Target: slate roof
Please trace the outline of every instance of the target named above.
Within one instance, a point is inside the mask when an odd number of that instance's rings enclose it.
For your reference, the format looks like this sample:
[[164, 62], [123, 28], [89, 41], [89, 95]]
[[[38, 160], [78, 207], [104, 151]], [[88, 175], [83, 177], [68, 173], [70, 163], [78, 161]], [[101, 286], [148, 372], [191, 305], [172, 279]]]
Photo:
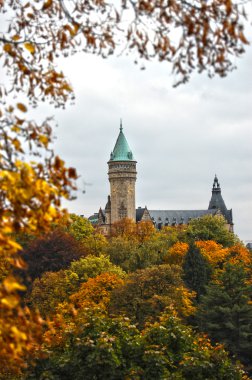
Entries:
[[120, 124], [120, 132], [119, 134], [114, 148], [113, 151], [110, 156], [110, 161], [134, 161], [134, 157], [123, 132], [122, 124]]
[[143, 216], [145, 208], [138, 207], [136, 210], [136, 220], [137, 222], [141, 220]]
[[[153, 222], [157, 225], [161, 223], [162, 223], [163, 227], [164, 225], [183, 224], [188, 224], [188, 222], [192, 219], [198, 218], [203, 216], [206, 215], [215, 215], [217, 211], [218, 210], [148, 210], [151, 218]], [[136, 217], [137, 221], [140, 221], [144, 211], [144, 208], [138, 208], [136, 211]]]

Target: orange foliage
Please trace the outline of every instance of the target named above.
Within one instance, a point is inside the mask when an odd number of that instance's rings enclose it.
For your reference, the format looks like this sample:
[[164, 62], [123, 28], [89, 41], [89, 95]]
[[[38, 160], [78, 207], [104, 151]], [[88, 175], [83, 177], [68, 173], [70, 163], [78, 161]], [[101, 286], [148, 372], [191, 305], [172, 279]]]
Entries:
[[229, 249], [227, 248], [223, 248], [223, 246], [211, 240], [207, 240], [209, 241], [197, 241], [195, 242], [196, 246], [200, 249], [201, 254], [208, 260], [210, 264], [214, 265], [219, 265], [225, 262], [226, 261], [229, 254]]
[[109, 273], [104, 273], [94, 278], [90, 278], [87, 282], [82, 284], [80, 290], [72, 295], [70, 298], [75, 307], [79, 308], [88, 307], [95, 307], [97, 306], [101, 308], [106, 308], [110, 300], [110, 292], [118, 286], [123, 284], [123, 280], [118, 277], [117, 275]]
[[247, 248], [240, 244], [236, 244], [236, 245], [229, 248], [229, 262], [233, 264], [243, 264], [246, 266], [251, 266], [252, 262], [252, 255], [250, 251]]
[[221, 244], [216, 243], [215, 241], [210, 240], [208, 241], [198, 241], [194, 244], [199, 248], [202, 255], [208, 260], [210, 264], [215, 266], [220, 265], [224, 263], [229, 262], [232, 264], [242, 264], [245, 266], [250, 266], [252, 263], [252, 257], [250, 252], [245, 247], [240, 244], [236, 244], [236, 245], [228, 248], [224, 248]]
[[114, 223], [112, 228], [111, 237], [117, 237], [119, 236], [129, 240], [133, 240], [137, 242], [142, 243], [147, 240], [151, 238], [156, 233], [156, 229], [151, 221], [142, 221], [138, 223], [135, 223], [132, 219], [126, 218], [124, 218]]
[[96, 312], [103, 315], [106, 311], [107, 306], [110, 300], [110, 292], [118, 286], [123, 284], [123, 280], [118, 277], [117, 275], [109, 273], [103, 273], [95, 278], [91, 278], [85, 283], [83, 283], [79, 291], [75, 293], [70, 297], [71, 303], [64, 302], [58, 305], [55, 316], [52, 321], [48, 322], [49, 327], [44, 336], [45, 343], [50, 346], [56, 346], [61, 345], [66, 337], [65, 331], [71, 331], [77, 334], [78, 329], [82, 327], [85, 322], [85, 318], [89, 311]]
[[189, 247], [187, 243], [180, 242], [178, 241], [170, 248], [169, 248], [168, 252], [164, 258], [164, 261], [167, 263], [171, 265], [173, 264], [178, 265], [182, 265], [184, 258], [188, 250], [188, 246]]

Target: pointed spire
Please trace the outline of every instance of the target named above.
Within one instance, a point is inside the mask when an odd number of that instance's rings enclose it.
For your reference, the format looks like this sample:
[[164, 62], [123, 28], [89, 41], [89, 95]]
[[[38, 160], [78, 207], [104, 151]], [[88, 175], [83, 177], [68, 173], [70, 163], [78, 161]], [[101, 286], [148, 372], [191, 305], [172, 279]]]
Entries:
[[216, 173], [215, 175], [213, 185], [212, 192], [221, 192], [221, 190], [219, 182]]
[[123, 132], [122, 121], [120, 118], [120, 132], [118, 137], [114, 148], [113, 151], [110, 156], [110, 161], [134, 161], [133, 155]]

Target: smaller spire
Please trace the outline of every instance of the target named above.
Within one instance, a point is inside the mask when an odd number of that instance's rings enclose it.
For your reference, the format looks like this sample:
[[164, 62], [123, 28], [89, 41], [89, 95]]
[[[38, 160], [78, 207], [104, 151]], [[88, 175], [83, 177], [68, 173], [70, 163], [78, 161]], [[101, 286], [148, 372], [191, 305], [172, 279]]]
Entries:
[[220, 186], [216, 173], [215, 175], [213, 185], [213, 190], [212, 188], [213, 191], [217, 190], [220, 191]]
[[121, 133], [123, 129], [122, 124], [122, 119], [120, 119], [120, 131]]

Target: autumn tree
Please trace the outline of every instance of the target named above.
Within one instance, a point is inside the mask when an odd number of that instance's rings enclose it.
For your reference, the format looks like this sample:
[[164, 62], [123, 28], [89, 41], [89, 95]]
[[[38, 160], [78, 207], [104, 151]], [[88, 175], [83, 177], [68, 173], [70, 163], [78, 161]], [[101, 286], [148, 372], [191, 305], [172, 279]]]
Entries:
[[180, 242], [178, 241], [168, 249], [167, 253], [164, 257], [165, 264], [166, 263], [171, 265], [173, 264], [182, 266], [184, 262], [185, 256], [188, 250], [188, 246], [189, 247], [187, 243]]
[[26, 273], [31, 280], [41, 276], [44, 272], [50, 271], [55, 272], [61, 269], [66, 269], [74, 259], [75, 260], [87, 255], [82, 245], [67, 233], [59, 229], [57, 229], [43, 236], [33, 240], [26, 249], [22, 251], [21, 256], [28, 265]]
[[164, 264], [164, 258], [167, 252], [168, 244], [166, 239], [160, 238], [158, 234], [157, 234], [141, 243], [133, 238], [131, 239], [120, 236], [112, 238], [107, 246], [106, 251], [109, 256], [111, 261], [115, 264], [121, 266], [124, 271], [128, 272], [132, 272], [138, 269], [143, 269], [155, 265]]
[[87, 282], [83, 283], [78, 291], [70, 296], [70, 300], [76, 308], [93, 308], [97, 307], [106, 309], [110, 300], [110, 294], [112, 290], [123, 284], [123, 280], [119, 276], [115, 274], [105, 272], [93, 278], [88, 279]]
[[112, 292], [110, 311], [117, 314], [123, 314], [129, 317], [141, 328], [147, 320], [155, 320], [166, 308], [175, 309], [180, 316], [188, 316], [194, 312], [192, 301], [195, 295], [186, 288], [181, 278], [181, 270], [178, 266], [172, 265], [161, 265], [151, 267], [143, 270], [139, 270], [131, 274], [126, 278], [125, 283]]
[[[57, 332], [62, 322], [58, 318], [58, 323], [55, 327], [55, 338], [48, 340], [44, 349], [44, 357], [36, 361], [35, 367], [28, 369], [27, 380], [35, 380], [46, 377], [57, 380], [67, 380], [72, 377], [73, 373], [76, 380], [87, 379], [109, 380], [122, 379], [167, 379], [228, 380], [232, 379], [243, 380], [250, 380], [239, 366], [232, 363], [222, 346], [218, 345], [213, 346], [206, 337], [195, 333], [191, 328], [184, 325], [175, 315], [163, 315], [159, 321], [149, 325], [141, 334], [128, 318], [110, 318], [104, 312], [92, 311], [86, 308], [85, 312], [73, 313], [71, 327], [63, 330], [64, 344], [57, 345]], [[49, 356], [47, 350], [51, 351]]]
[[1, 302], [0, 307], [0, 380], [12, 380], [21, 377], [22, 369], [26, 367], [26, 362], [31, 355], [36, 351], [39, 351], [42, 340], [43, 332], [43, 321], [37, 312], [31, 312], [27, 307], [23, 308], [20, 307], [20, 298], [21, 292], [25, 290], [25, 287], [18, 283], [16, 279], [10, 275], [3, 280], [0, 291]]
[[75, 289], [74, 287], [68, 279], [64, 270], [61, 270], [57, 272], [45, 272], [40, 278], [36, 278], [33, 283], [31, 289], [29, 293], [25, 299], [25, 303], [35, 310], [39, 310], [42, 317], [46, 318], [53, 314], [58, 304], [68, 300], [69, 296]]
[[113, 264], [109, 259], [109, 257], [102, 255], [98, 257], [90, 255], [77, 261], [73, 261], [70, 266], [70, 267], [66, 272], [68, 279], [74, 284], [77, 289], [81, 283], [85, 282], [89, 279], [97, 276], [105, 272], [118, 275], [120, 277], [125, 277], [125, 272], [119, 267]]
[[72, 262], [69, 268], [65, 270], [61, 270], [57, 272], [47, 272], [33, 282], [30, 294], [26, 297], [26, 303], [30, 305], [34, 309], [38, 309], [43, 317], [53, 316], [59, 303], [69, 302], [70, 297], [73, 293], [77, 293], [80, 289], [81, 285], [89, 280], [98, 276], [104, 273], [117, 276], [120, 278], [124, 278], [125, 274], [120, 268], [112, 264], [107, 257], [103, 256], [98, 257], [92, 256], [88, 256]]
[[210, 215], [206, 215], [202, 217], [197, 219], [192, 219], [189, 224], [186, 232], [188, 241], [191, 242], [191, 241], [206, 240], [212, 240], [218, 243], [223, 245], [223, 247], [229, 247], [239, 242], [239, 238], [231, 232], [229, 232], [226, 225], [226, 221], [223, 216], [219, 215], [215, 216]]
[[201, 253], [207, 260], [213, 268], [222, 268], [225, 263], [229, 263], [233, 264], [238, 265], [242, 264], [247, 270], [251, 270], [252, 259], [252, 255], [248, 250], [242, 243], [238, 243], [227, 248], [225, 248], [220, 244], [219, 244], [214, 241], [210, 240], [211, 241], [206, 240], [204, 241], [196, 241], [195, 244], [200, 250]]

